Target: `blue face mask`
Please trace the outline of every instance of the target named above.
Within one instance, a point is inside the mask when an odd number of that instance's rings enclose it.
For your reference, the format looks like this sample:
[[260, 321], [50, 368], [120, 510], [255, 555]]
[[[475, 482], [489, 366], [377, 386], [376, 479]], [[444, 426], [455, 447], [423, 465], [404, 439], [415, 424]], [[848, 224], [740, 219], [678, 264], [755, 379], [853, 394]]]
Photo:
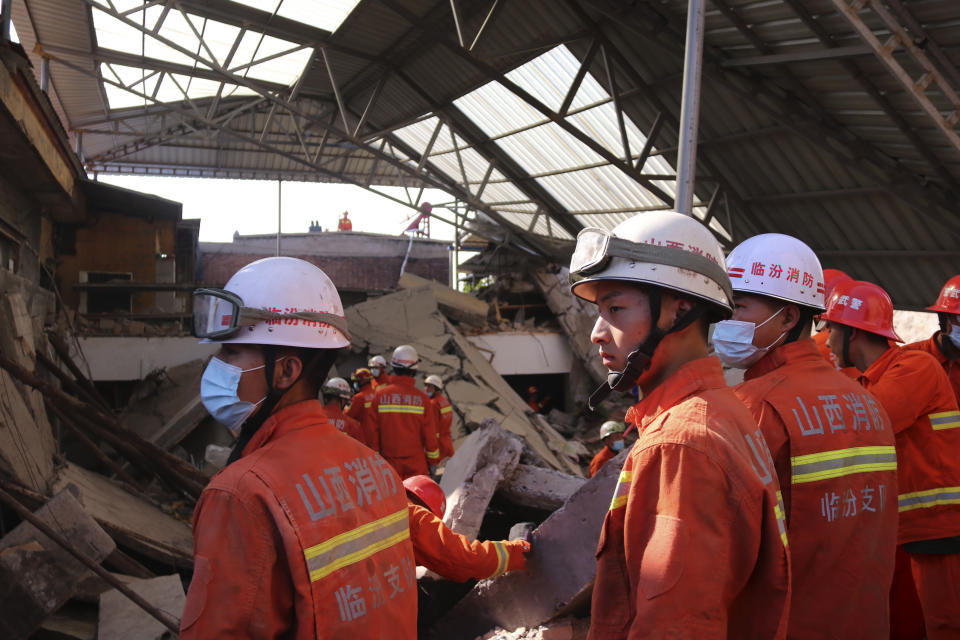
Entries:
[[265, 365], [244, 370], [214, 357], [210, 361], [205, 370], [201, 380], [201, 395], [202, 403], [213, 418], [228, 428], [234, 435], [238, 434], [242, 424], [266, 398], [266, 395], [256, 404], [240, 400], [237, 394], [238, 385], [242, 374], [264, 368]]
[[960, 349], [960, 324], [953, 324], [950, 329], [948, 336], [949, 339], [953, 344], [956, 348]]
[[625, 443], [623, 440], [617, 440], [612, 442], [610, 446], [611, 449], [618, 452], [624, 449]]

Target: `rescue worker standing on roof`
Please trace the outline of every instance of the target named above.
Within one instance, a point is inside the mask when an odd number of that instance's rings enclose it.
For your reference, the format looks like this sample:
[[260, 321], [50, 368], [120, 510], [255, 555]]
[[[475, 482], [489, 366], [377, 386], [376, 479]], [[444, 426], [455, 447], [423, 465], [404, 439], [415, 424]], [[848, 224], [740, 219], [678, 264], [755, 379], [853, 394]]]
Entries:
[[639, 214], [611, 230], [587, 229], [579, 233], [570, 268], [573, 294], [600, 307], [591, 337], [610, 372], [608, 382], [590, 397], [592, 407], [612, 390], [626, 392], [638, 384], [644, 397], [628, 411], [627, 420], [638, 426], [638, 438], [627, 457], [603, 525], [597, 552], [597, 572], [592, 601], [590, 639], [625, 638], [783, 638], [786, 630], [789, 593], [787, 538], [776, 475], [764, 439], [748, 410], [726, 385], [719, 360], [708, 356], [707, 337], [708, 322], [731, 316], [732, 294], [721, 248], [709, 230], [691, 217], [669, 211]]
[[407, 492], [411, 536], [417, 565], [422, 566], [449, 580], [463, 582], [469, 579], [480, 580], [494, 578], [507, 572], [525, 568], [525, 553], [530, 550], [530, 543], [522, 539], [495, 541], [471, 541], [467, 538], [450, 530], [442, 521], [446, 504], [445, 495], [439, 485], [429, 477], [420, 475], [404, 479], [403, 484]]
[[345, 433], [366, 446], [372, 448], [370, 443], [366, 441], [365, 433], [358, 421], [344, 414], [343, 409], [353, 396], [348, 382], [342, 378], [335, 377], [328, 380], [321, 389], [321, 393], [324, 405], [323, 409], [328, 418], [328, 422], [340, 431]]
[[222, 289], [199, 289], [193, 296], [194, 333], [221, 347], [209, 363], [201, 381], [201, 399], [213, 417], [228, 427], [239, 427], [239, 438], [225, 468], [205, 487], [194, 513], [194, 571], [182, 616], [180, 639], [223, 638], [415, 638], [417, 601], [413, 550], [409, 539], [408, 510], [401, 481], [383, 457], [330, 426], [316, 395], [338, 352], [350, 344], [340, 298], [330, 279], [315, 265], [290, 257], [276, 257], [256, 261], [238, 271]]
[[[960, 455], [960, 414], [949, 380], [937, 361], [927, 353], [891, 346], [888, 340], [901, 341], [893, 328], [893, 305], [887, 293], [876, 284], [860, 281], [849, 281], [838, 284], [828, 301], [824, 318], [830, 325], [829, 345], [844, 366], [852, 364], [864, 372], [859, 381], [877, 397], [889, 415], [895, 432], [898, 464], [898, 541], [909, 562], [897, 563], [892, 593], [897, 594], [900, 581], [908, 581], [911, 573], [921, 605], [928, 639], [960, 638]], [[891, 615], [896, 618], [899, 598], [891, 598]]]
[[792, 591], [788, 632], [789, 638], [835, 638], [872, 640], [889, 637], [888, 597], [893, 575], [897, 533], [896, 484], [896, 456], [893, 427], [877, 399], [823, 358], [810, 335], [814, 316], [824, 311], [823, 275], [816, 255], [806, 244], [790, 236], [772, 233], [748, 238], [731, 252], [726, 260], [734, 294], [734, 319], [717, 323], [713, 335], [714, 348], [722, 363], [745, 370], [744, 380], [734, 391], [756, 418], [770, 449], [783, 495], [790, 546]]
[[617, 455], [624, 449], [625, 443], [625, 424], [615, 421], [607, 421], [602, 424], [600, 430], [600, 438], [604, 445], [602, 449], [597, 453], [591, 461], [589, 467], [589, 478], [595, 476], [602, 466]]
[[452, 457], [454, 450], [451, 433], [451, 428], [453, 417], [453, 408], [443, 392], [443, 381], [438, 375], [429, 375], [425, 380], [424, 386], [426, 394], [430, 397], [435, 413], [435, 418], [438, 428], [438, 439], [440, 450], [440, 460]]
[[370, 412], [379, 441], [381, 454], [394, 466], [402, 478], [418, 475], [432, 474], [440, 456], [437, 434], [437, 427], [430, 397], [415, 386], [414, 376], [418, 366], [419, 358], [415, 348], [409, 345], [400, 345], [394, 350], [391, 362], [393, 371], [392, 382], [377, 388], [371, 405]]
[[386, 372], [387, 363], [383, 356], [377, 355], [371, 357], [368, 362], [368, 368], [373, 376], [373, 380], [371, 382], [371, 386], [375, 389], [380, 386], [388, 384], [391, 380], [389, 375]]
[[368, 416], [375, 390], [372, 385], [373, 375], [367, 368], [358, 368], [351, 377], [357, 386], [357, 391], [351, 400], [346, 415], [360, 423], [364, 436], [363, 442], [372, 449], [379, 451], [379, 440], [371, 425], [371, 420]]
[[926, 309], [937, 313], [941, 329], [927, 340], [905, 345], [905, 349], [923, 351], [930, 354], [939, 362], [949, 378], [958, 402], [960, 404], [960, 275], [956, 275], [948, 280], [943, 287], [935, 304]]

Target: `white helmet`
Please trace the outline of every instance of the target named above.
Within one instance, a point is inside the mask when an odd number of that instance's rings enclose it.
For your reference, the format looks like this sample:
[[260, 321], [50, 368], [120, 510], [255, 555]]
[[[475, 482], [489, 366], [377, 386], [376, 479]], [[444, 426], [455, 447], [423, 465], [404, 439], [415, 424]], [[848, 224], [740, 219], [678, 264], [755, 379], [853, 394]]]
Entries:
[[612, 231], [591, 228], [580, 231], [570, 266], [572, 293], [589, 302], [596, 302], [596, 281], [617, 280], [653, 285], [696, 297], [720, 308], [729, 316], [732, 311], [732, 294], [721, 247], [709, 229], [694, 218], [675, 212], [650, 212], [639, 214], [617, 225]]
[[616, 433], [623, 433], [625, 430], [625, 424], [617, 421], [605, 421], [600, 428], [600, 438], [602, 439]]
[[289, 257], [269, 257], [250, 263], [233, 275], [223, 289], [198, 289], [193, 296], [194, 332], [203, 342], [255, 344], [331, 349], [348, 347], [350, 342], [340, 297], [332, 281], [321, 269], [306, 261]]
[[343, 399], [349, 400], [353, 397], [352, 390], [349, 384], [345, 379], [339, 377], [329, 378], [322, 388], [323, 395], [337, 396]]
[[794, 303], [820, 311], [825, 311], [824, 279], [821, 264], [812, 249], [800, 240], [791, 236], [775, 233], [768, 233], [751, 237], [739, 244], [727, 257], [727, 269], [734, 291], [760, 295]]
[[437, 375], [433, 374], [428, 376], [427, 376], [425, 380], [425, 384], [433, 385], [439, 389], [443, 389], [443, 380]]
[[391, 366], [396, 369], [397, 368], [416, 370], [418, 365], [419, 359], [416, 349], [410, 345], [400, 345], [394, 350], [391, 361]]
[[368, 368], [378, 367], [382, 369], [386, 369], [387, 363], [384, 357], [380, 355], [375, 355], [370, 358], [368, 362]]

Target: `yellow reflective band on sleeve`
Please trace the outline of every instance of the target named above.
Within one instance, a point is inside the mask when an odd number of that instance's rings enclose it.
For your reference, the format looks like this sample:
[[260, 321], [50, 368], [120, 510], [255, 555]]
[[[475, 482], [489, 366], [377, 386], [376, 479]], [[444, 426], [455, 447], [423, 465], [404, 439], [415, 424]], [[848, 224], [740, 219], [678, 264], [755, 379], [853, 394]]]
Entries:
[[613, 510], [617, 508], [625, 506], [627, 503], [633, 475], [631, 470], [622, 470], [618, 479], [618, 482], [609, 510]]
[[378, 413], [390, 413], [405, 414], [424, 415], [424, 406], [388, 404], [381, 404], [378, 408]]
[[775, 514], [780, 535], [784, 547], [788, 547], [788, 538], [786, 529], [785, 514], [785, 510], [781, 490], [776, 491], [777, 503], [775, 506]]
[[405, 507], [400, 511], [334, 537], [322, 543], [306, 549], [304, 553], [311, 583], [321, 579], [337, 570], [366, 559], [378, 552], [401, 542], [409, 538], [409, 510]]
[[956, 428], [960, 427], [960, 412], [954, 411], [948, 411], [928, 415], [933, 430], [942, 430]]
[[497, 577], [506, 572], [509, 558], [509, 552], [501, 541], [494, 541], [493, 543], [498, 559], [498, 564], [496, 570], [488, 578], [488, 579]]
[[448, 405], [448, 406], [443, 407], [440, 411], [441, 414], [451, 413], [452, 411], [452, 406]]
[[372, 406], [372, 402], [365, 402], [363, 405], [364, 408], [369, 408]]
[[440, 455], [439, 449], [437, 450], [426, 450], [426, 455], [428, 459], [434, 460], [439, 459], [439, 455]]
[[868, 472], [883, 471], [891, 471], [896, 469], [896, 452], [894, 446], [866, 446], [835, 450], [792, 457], [791, 462], [792, 471], [791, 484], [798, 484]]
[[950, 504], [960, 504], [960, 486], [947, 487], [902, 494], [898, 495], [898, 506], [899, 512], [903, 512], [918, 509]]

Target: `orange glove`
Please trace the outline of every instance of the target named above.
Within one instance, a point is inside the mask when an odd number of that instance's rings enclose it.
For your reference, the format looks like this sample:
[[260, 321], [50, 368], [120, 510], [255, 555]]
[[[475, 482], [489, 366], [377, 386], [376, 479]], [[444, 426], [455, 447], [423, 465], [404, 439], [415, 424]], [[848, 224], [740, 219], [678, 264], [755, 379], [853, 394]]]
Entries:
[[522, 539], [518, 539], [504, 542], [504, 546], [508, 549], [509, 556], [507, 568], [507, 572], [520, 569], [524, 569], [526, 562], [525, 553], [530, 551], [531, 546], [530, 543]]

